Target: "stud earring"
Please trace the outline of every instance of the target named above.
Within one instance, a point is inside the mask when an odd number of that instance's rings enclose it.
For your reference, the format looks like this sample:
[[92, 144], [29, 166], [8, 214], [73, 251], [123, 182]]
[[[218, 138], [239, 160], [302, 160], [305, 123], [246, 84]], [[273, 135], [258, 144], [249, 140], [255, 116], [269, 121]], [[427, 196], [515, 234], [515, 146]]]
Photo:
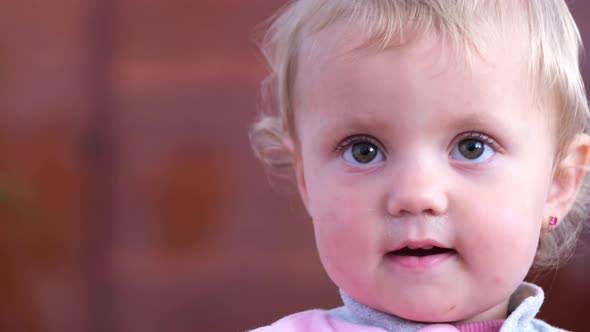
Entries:
[[554, 216], [550, 216], [548, 219], [548, 224], [545, 230], [544, 229], [544, 233], [548, 233], [556, 226], [558, 222], [558, 218]]

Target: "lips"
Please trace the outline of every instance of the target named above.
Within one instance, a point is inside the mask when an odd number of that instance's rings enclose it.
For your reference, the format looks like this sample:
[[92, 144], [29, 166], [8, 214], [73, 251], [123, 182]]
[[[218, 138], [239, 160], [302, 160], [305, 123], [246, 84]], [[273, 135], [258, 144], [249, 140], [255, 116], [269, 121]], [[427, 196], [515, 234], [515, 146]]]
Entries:
[[402, 243], [401, 245], [386, 253], [388, 260], [401, 267], [412, 270], [419, 270], [421, 271], [433, 268], [437, 266], [453, 257], [456, 257], [457, 253], [455, 249], [446, 246], [435, 241], [427, 240], [423, 241], [410, 241]]
[[432, 255], [437, 255], [447, 253], [454, 251], [453, 249], [449, 248], [443, 248], [435, 246], [429, 246], [419, 248], [407, 246], [397, 250], [387, 253], [391, 255], [406, 256], [411, 256], [422, 257]]
[[453, 249], [437, 241], [430, 239], [416, 241], [412, 240], [405, 241], [398, 245], [388, 252], [389, 254], [411, 256], [415, 256], [436, 254], [444, 252], [453, 251]]

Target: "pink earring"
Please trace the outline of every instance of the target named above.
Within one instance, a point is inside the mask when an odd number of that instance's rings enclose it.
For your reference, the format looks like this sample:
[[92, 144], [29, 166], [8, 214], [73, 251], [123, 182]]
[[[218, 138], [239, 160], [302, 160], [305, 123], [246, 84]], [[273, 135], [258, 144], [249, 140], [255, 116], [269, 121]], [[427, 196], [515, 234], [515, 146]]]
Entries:
[[558, 222], [558, 218], [554, 216], [550, 216], [548, 221], [549, 223], [547, 228], [545, 232], [547, 233], [551, 232], [552, 229], [556, 226]]

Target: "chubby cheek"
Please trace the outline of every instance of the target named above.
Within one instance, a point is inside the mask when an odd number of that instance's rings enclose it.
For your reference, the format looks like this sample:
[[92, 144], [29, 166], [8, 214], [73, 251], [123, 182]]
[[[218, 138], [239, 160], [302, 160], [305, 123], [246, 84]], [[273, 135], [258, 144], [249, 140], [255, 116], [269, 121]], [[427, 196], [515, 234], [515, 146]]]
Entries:
[[[506, 194], [502, 195], [478, 196], [485, 199], [471, 202], [472, 209], [463, 212], [472, 216], [462, 219], [471, 221], [461, 226], [462, 237], [460, 252], [468, 269], [475, 274], [482, 284], [478, 285], [505, 289], [507, 291], [511, 291], [523, 280], [533, 261], [537, 247], [542, 213], [542, 197], [535, 197], [535, 193], [527, 192], [525, 196]], [[490, 190], [491, 193], [503, 192]], [[477, 211], [487, 211], [483, 213]]]
[[334, 191], [329, 195], [311, 195], [309, 200], [314, 202], [310, 206], [310, 213], [313, 219], [316, 241], [321, 261], [326, 271], [334, 282], [339, 286], [349, 288], [359, 286], [364, 278], [364, 273], [369, 271], [379, 263], [371, 258], [378, 258], [375, 254], [379, 249], [379, 227], [373, 211], [363, 200], [362, 195], [357, 191], [343, 189], [338, 191]]

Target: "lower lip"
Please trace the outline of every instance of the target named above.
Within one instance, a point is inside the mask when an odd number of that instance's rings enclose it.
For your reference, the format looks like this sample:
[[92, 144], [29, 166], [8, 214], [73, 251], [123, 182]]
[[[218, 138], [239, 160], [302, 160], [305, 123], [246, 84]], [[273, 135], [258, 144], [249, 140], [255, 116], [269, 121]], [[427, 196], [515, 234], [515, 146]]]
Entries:
[[420, 257], [416, 256], [407, 256], [388, 254], [386, 256], [390, 261], [397, 265], [406, 269], [417, 270], [423, 270], [432, 269], [442, 264], [457, 255], [455, 251], [448, 252], [439, 254]]

